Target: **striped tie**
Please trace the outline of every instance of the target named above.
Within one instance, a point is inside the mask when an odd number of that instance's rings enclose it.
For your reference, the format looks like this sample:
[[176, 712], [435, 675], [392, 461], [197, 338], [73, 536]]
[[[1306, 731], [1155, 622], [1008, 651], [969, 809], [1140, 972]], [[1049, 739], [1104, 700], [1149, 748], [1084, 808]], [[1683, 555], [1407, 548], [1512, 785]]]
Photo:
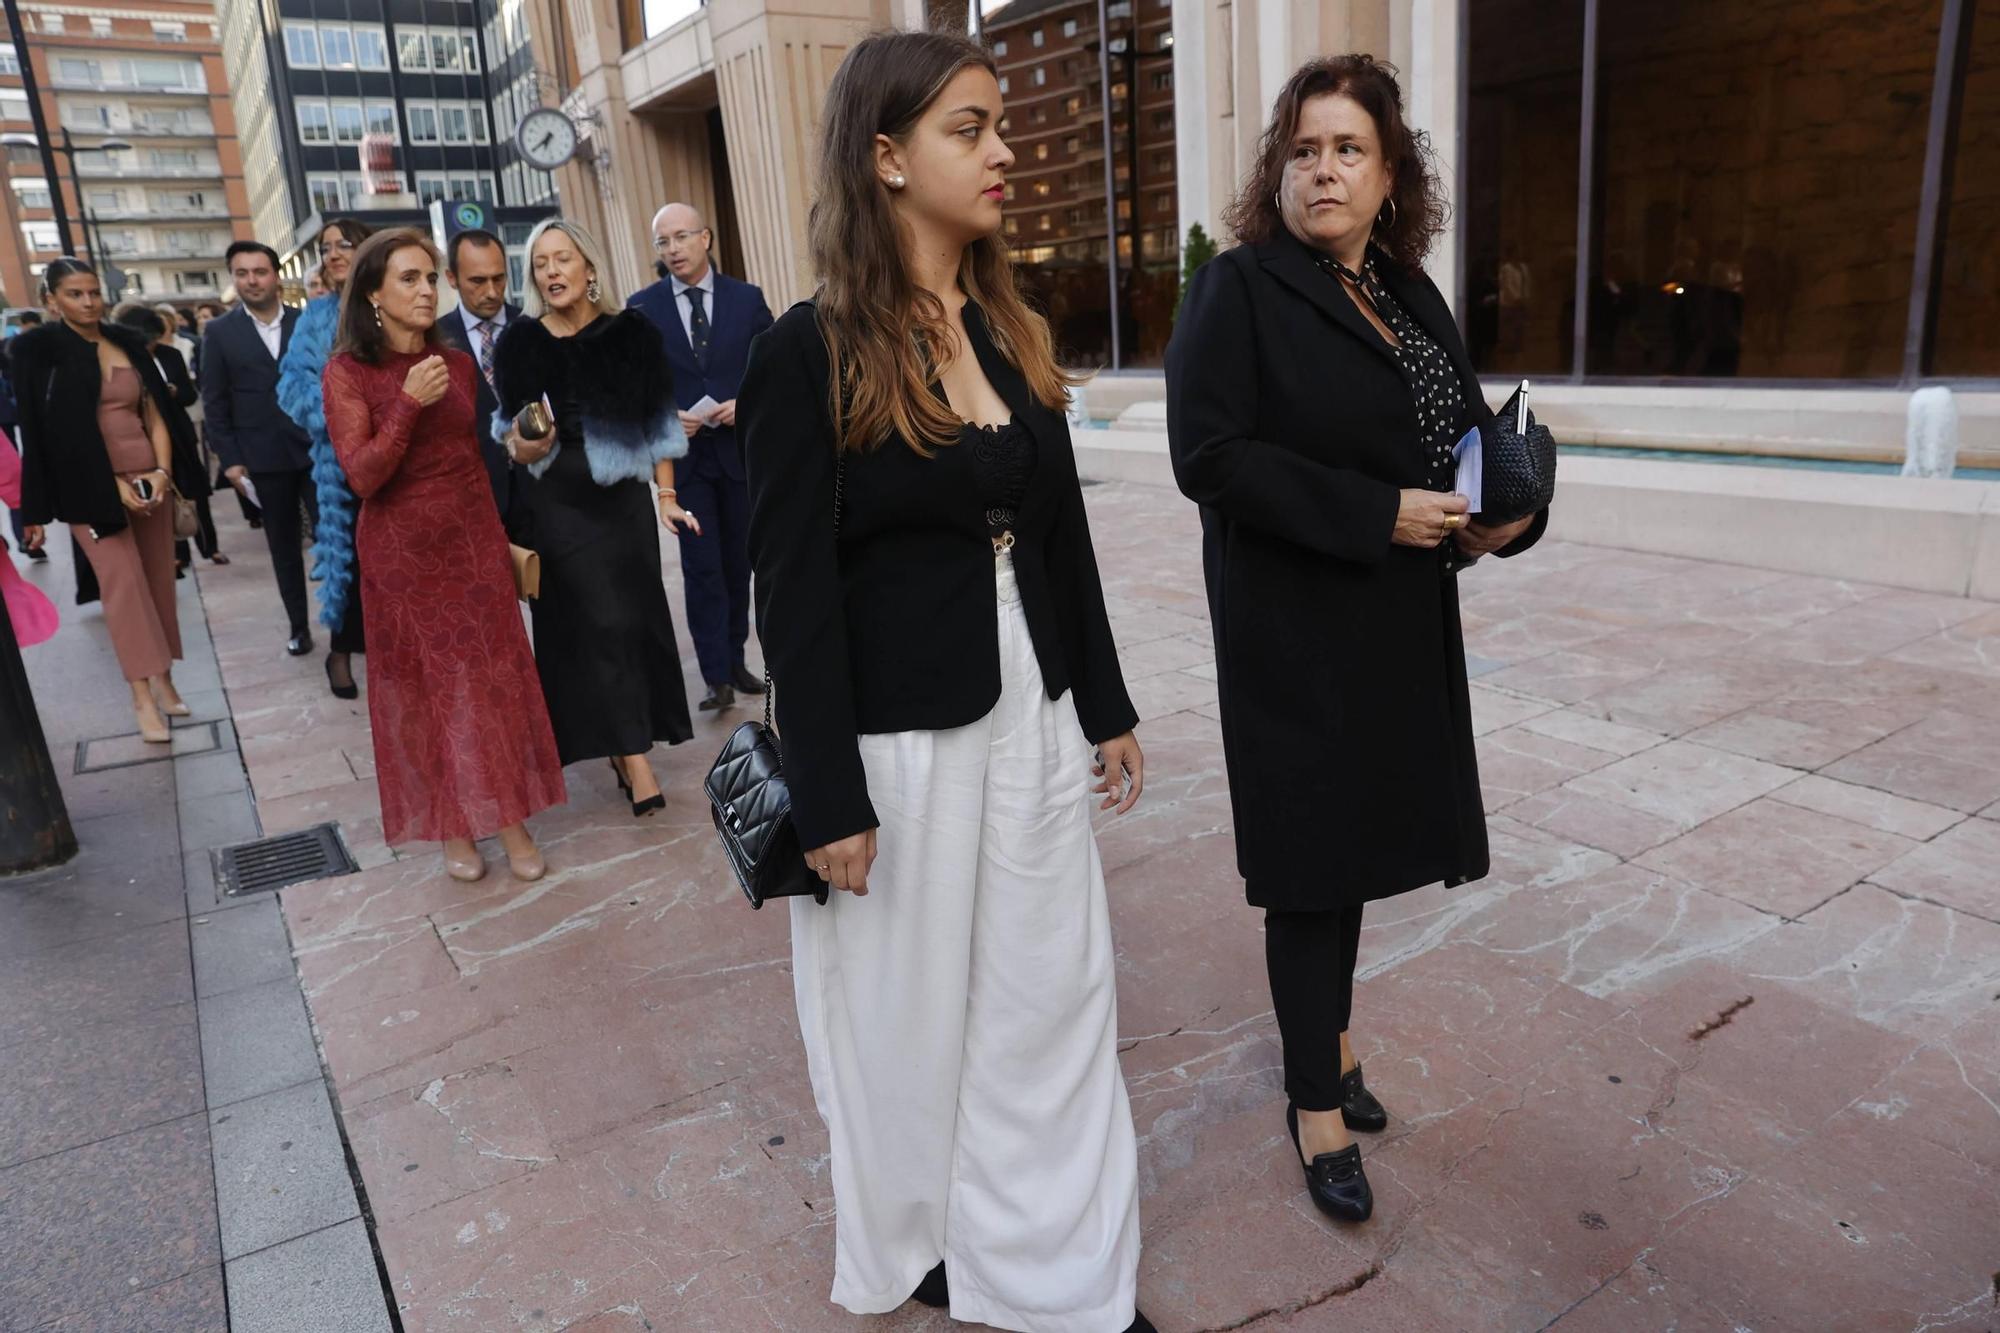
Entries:
[[481, 320], [478, 325], [481, 335], [479, 366], [482, 375], [490, 386], [493, 382], [495, 345], [497, 341], [498, 331], [493, 320]]

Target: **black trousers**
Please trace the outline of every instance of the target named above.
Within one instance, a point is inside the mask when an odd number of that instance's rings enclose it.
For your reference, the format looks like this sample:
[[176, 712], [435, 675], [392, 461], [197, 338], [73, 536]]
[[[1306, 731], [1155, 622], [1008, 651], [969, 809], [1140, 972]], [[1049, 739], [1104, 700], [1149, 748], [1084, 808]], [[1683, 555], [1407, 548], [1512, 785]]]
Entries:
[[293, 636], [309, 632], [310, 619], [303, 543], [302, 510], [316, 522], [317, 510], [316, 495], [309, 468], [274, 472], [255, 472], [251, 474], [263, 520], [263, 528], [282, 602], [288, 617], [290, 631]]
[[1265, 927], [1267, 967], [1274, 1008], [1282, 1039], [1286, 1090], [1291, 1101], [1304, 1111], [1331, 1111], [1340, 1106], [1340, 1070], [1339, 1035], [1349, 1027], [1363, 907], [1359, 904], [1322, 911], [1267, 911]]

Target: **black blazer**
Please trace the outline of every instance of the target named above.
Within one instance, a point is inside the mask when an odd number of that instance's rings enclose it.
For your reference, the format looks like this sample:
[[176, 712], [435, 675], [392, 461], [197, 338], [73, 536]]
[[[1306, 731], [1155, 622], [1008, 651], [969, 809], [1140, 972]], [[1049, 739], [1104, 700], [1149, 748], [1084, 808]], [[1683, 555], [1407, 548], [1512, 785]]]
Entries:
[[[846, 453], [838, 540], [835, 535], [836, 454], [828, 406], [829, 354], [810, 301], [793, 307], [754, 343], [740, 393], [738, 420], [746, 453], [759, 638], [772, 674], [795, 825], [804, 847], [817, 847], [877, 826], [856, 738], [863, 734], [949, 729], [974, 722], [994, 708], [1001, 690], [992, 547], [974, 466], [966, 450], [948, 445], [926, 459], [895, 436], [868, 453]], [[1015, 531], [1014, 562], [1033, 644], [1049, 699], [1071, 690], [1084, 735], [1094, 743], [1117, 736], [1137, 725], [1111, 636], [1066, 420], [1034, 399], [1022, 374], [996, 350], [977, 306], [968, 303], [963, 314], [969, 342], [990, 382], [1036, 439], [1037, 459]]]
[[199, 391], [190, 373], [185, 359], [179, 350], [169, 342], [162, 342], [153, 351], [154, 358], [172, 392], [176, 405], [184, 409], [194, 407], [200, 400]]
[[[246, 309], [242, 305], [211, 321], [203, 336], [201, 386], [208, 443], [225, 468], [242, 465], [252, 473], [298, 471], [310, 467], [310, 440], [304, 431], [279, 407], [276, 394], [280, 360], [270, 356]], [[280, 357], [287, 348], [300, 312], [288, 306], [282, 315]]]
[[[1176, 321], [1167, 356], [1168, 438], [1179, 488], [1201, 505], [1204, 569], [1216, 644], [1221, 720], [1241, 870], [1253, 905], [1305, 911], [1350, 905], [1440, 881], [1455, 883], [1484, 876], [1489, 860], [1474, 744], [1456, 585], [1446, 552], [1392, 544], [1401, 490], [1427, 486], [1415, 402], [1389, 346], [1303, 244], [1289, 236], [1224, 252], [1197, 271]], [[1450, 311], [1430, 279], [1377, 259], [1389, 295], [1452, 357], [1467, 407], [1453, 435], [1492, 418]], [[1544, 513], [1502, 556], [1528, 549], [1547, 524]]]
[[[483, 374], [475, 374], [475, 428], [497, 505], [504, 520], [509, 511], [513, 486], [511, 461], [493, 433], [493, 419], [500, 406], [493, 386]], [[462, 304], [437, 321], [437, 330], [442, 341], [472, 357], [477, 371], [478, 359], [471, 342]], [[524, 317], [519, 307], [509, 304], [504, 307], [503, 332]]]
[[[23, 468], [21, 520], [43, 526], [53, 520], [89, 527], [104, 535], [124, 529], [129, 524], [96, 420], [103, 377], [95, 346], [63, 323], [54, 321], [15, 337], [10, 350], [19, 414]], [[183, 466], [193, 453], [193, 432], [152, 358], [143, 335], [106, 321], [99, 326], [101, 335], [124, 351], [169, 430], [175, 484], [188, 488]]]
[[[773, 318], [760, 288], [715, 271], [710, 317], [711, 336], [706, 356], [697, 359], [681, 320], [672, 277], [664, 278], [637, 293], [628, 304], [647, 316], [659, 330], [673, 374], [677, 404], [683, 411], [707, 396], [720, 403], [739, 396], [752, 340], [772, 325]], [[709, 454], [727, 477], [738, 481], [744, 478], [742, 450], [733, 427], [703, 427], [690, 438], [690, 460]]]

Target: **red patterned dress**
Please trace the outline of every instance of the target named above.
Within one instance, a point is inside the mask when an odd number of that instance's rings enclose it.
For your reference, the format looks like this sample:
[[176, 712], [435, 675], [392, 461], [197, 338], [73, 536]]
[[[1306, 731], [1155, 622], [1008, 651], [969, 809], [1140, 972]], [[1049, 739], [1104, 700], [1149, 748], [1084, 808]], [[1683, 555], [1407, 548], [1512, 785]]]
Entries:
[[[334, 450], [361, 505], [355, 534], [368, 653], [368, 692], [385, 840], [390, 843], [485, 836], [567, 799], [545, 701], [516, 600], [508, 548], [474, 431], [476, 367], [467, 354], [439, 347], [416, 353], [384, 352], [379, 366], [342, 354], [330, 359], [322, 378], [326, 419]], [[449, 363], [449, 388], [439, 401], [423, 408], [401, 390], [410, 367], [434, 353]]]

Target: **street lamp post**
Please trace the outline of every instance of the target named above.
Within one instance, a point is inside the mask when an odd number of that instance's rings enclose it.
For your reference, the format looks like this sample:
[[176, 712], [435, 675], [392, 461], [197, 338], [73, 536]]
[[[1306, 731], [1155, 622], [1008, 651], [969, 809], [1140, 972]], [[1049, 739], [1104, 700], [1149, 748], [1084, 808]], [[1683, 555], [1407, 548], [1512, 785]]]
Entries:
[[[134, 147], [131, 143], [113, 136], [86, 148], [78, 149], [66, 127], [59, 127], [59, 141], [52, 146], [65, 157], [84, 223], [84, 240], [94, 263], [101, 271], [109, 268], [96, 219], [85, 198], [84, 183], [77, 165], [77, 156], [80, 151], [125, 151]], [[61, 197], [61, 180], [53, 178], [50, 182], [52, 201], [58, 220], [59, 239], [65, 252], [71, 252], [71, 240]], [[0, 135], [0, 146], [23, 146], [42, 147], [42, 141], [32, 134], [9, 133]], [[120, 292], [110, 291], [110, 298], [115, 302]], [[109, 274], [101, 273], [109, 284]]]

